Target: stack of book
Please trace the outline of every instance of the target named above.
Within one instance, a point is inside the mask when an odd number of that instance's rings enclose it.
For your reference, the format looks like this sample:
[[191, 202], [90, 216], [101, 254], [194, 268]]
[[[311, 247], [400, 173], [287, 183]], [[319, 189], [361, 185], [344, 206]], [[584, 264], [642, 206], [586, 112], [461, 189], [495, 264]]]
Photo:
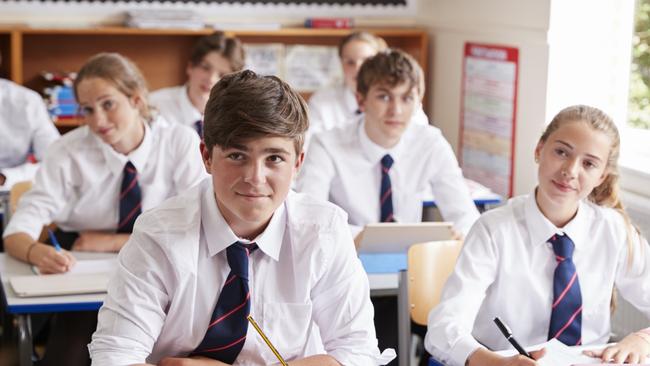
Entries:
[[126, 12], [126, 26], [136, 28], [171, 28], [194, 29], [199, 29], [204, 28], [205, 24], [198, 14], [191, 10], [171, 9], [140, 9], [138, 10], [130, 10]]
[[48, 86], [44, 88], [43, 92], [48, 111], [53, 121], [58, 121], [62, 119], [72, 119], [77, 117], [78, 113], [78, 105], [75, 99], [73, 87], [73, 81], [76, 75], [73, 73], [61, 73], [43, 72], [42, 76], [47, 82]]

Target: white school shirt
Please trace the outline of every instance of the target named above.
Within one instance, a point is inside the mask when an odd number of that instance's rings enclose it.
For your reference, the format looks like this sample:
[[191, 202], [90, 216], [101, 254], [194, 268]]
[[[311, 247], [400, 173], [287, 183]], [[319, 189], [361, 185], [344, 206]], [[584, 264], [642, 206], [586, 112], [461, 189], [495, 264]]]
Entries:
[[188, 95], [187, 85], [179, 85], [181, 86], [170, 87], [157, 90], [151, 93], [149, 98], [151, 103], [160, 113], [164, 118], [171, 122], [187, 126], [195, 130], [194, 123], [199, 120], [203, 120], [203, 112], [198, 110], [191, 102]]
[[111, 231], [117, 228], [119, 216], [119, 197], [125, 164], [130, 160], [138, 171], [138, 180], [142, 194], [142, 210], [146, 211], [166, 199], [195, 185], [207, 176], [200, 156], [198, 136], [187, 128], [167, 122], [161, 116], [149, 124], [145, 122], [145, 136], [139, 147], [127, 155], [119, 154], [109, 145], [105, 143], [86, 126], [80, 127], [64, 135], [49, 148], [35, 179], [32, 189], [23, 195], [3, 237], [21, 231], [37, 239], [43, 226], [53, 222], [64, 231], [75, 231], [94, 230]]
[[42, 98], [34, 91], [14, 83], [8, 80], [0, 79], [0, 171], [6, 178], [4, 185], [0, 185], [0, 189], [9, 189], [17, 182], [32, 179], [39, 165], [26, 161], [31, 148], [37, 160], [43, 159], [45, 151], [52, 142], [59, 138], [59, 134], [49, 116]]
[[388, 150], [372, 142], [365, 132], [363, 119], [357, 120], [355, 128], [343, 127], [315, 134], [296, 182], [296, 190], [339, 205], [348, 213], [351, 229], [355, 234], [366, 224], [379, 222], [380, 213], [381, 159], [386, 154], [390, 154], [394, 161], [390, 171], [394, 217], [397, 222], [410, 223], [421, 222], [423, 200], [433, 192], [437, 205], [445, 220], [453, 222], [456, 230], [466, 234], [479, 215], [471, 197], [452, 149], [437, 128], [427, 125], [409, 124], [397, 145]]
[[[573, 258], [577, 271], [582, 295], [582, 344], [607, 344], [610, 332], [610, 301], [614, 284], [622, 296], [650, 318], [650, 258], [647, 243], [635, 234], [633, 240], [637, 247], [632, 268], [628, 268], [627, 232], [622, 216], [613, 209], [601, 207], [589, 202], [580, 202], [576, 216], [563, 228], [557, 228], [542, 214], [537, 205], [533, 194], [512, 198], [506, 205], [484, 213], [474, 226], [467, 237], [453, 273], [448, 280], [443, 290], [440, 303], [429, 315], [425, 346], [435, 357], [449, 365], [464, 365], [468, 357], [482, 345], [492, 350], [512, 349], [492, 320], [497, 315], [511, 328], [517, 340], [525, 347], [547, 341], [553, 298], [553, 276], [557, 264], [551, 244], [547, 242], [554, 234], [566, 233], [575, 243]], [[638, 254], [641, 244], [646, 255]]]
[[[353, 92], [342, 83], [338, 83], [331, 86], [318, 90], [311, 96], [308, 102], [309, 110], [309, 119], [310, 125], [307, 133], [309, 138], [319, 132], [349, 125], [357, 119], [359, 107]], [[411, 123], [425, 125], [429, 124], [428, 118], [420, 105], [412, 116]]]
[[[211, 180], [207, 179], [197, 187], [169, 200], [138, 218], [132, 236], [119, 254], [117, 274], [109, 281], [107, 298], [99, 312], [97, 330], [94, 334], [89, 349], [93, 366], [122, 365], [147, 362], [156, 364], [164, 357], [185, 357], [199, 345], [204, 337], [223, 284], [230, 270], [226, 257], [226, 248], [240, 239], [233, 233], [217, 207]], [[251, 297], [251, 314], [286, 361], [326, 352], [345, 365], [378, 365], [380, 357], [373, 322], [373, 309], [370, 301], [368, 279], [356, 255], [352, 239], [346, 227], [344, 212], [329, 203], [316, 201], [304, 195], [290, 192], [284, 203], [277, 209], [264, 232], [253, 241], [260, 247], [251, 254], [248, 268]], [[246, 342], [234, 365], [260, 365], [277, 364], [277, 359], [252, 327], [248, 326]]]

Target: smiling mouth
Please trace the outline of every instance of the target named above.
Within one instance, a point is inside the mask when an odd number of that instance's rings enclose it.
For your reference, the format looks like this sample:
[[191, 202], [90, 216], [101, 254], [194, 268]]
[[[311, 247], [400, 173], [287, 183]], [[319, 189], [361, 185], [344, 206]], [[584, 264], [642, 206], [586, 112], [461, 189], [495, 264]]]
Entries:
[[552, 183], [560, 190], [564, 192], [576, 191], [574, 190], [576, 189], [568, 185], [560, 183], [554, 180], [552, 180]]

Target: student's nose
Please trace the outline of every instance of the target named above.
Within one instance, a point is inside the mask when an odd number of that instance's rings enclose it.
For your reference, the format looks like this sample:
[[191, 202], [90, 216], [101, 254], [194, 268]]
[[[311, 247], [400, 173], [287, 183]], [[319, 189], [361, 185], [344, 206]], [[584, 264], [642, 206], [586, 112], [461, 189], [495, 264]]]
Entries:
[[259, 185], [265, 183], [266, 179], [265, 180], [266, 174], [266, 168], [263, 161], [252, 161], [247, 167], [245, 175], [245, 182], [254, 185]]
[[100, 110], [102, 109], [98, 109], [91, 114], [86, 117], [86, 121], [92, 126], [90, 127], [100, 127], [105, 125], [107, 121], [106, 113]]
[[390, 110], [391, 114], [395, 115], [399, 115], [401, 114], [403, 110], [403, 106], [401, 100], [400, 102], [399, 98], [393, 98], [391, 102], [390, 103]]
[[210, 81], [211, 85], [215, 85], [220, 79], [220, 74], [217, 72], [212, 72], [210, 76]]
[[567, 178], [573, 178], [577, 176], [580, 165], [580, 163], [579, 159], [571, 159], [567, 160], [563, 168], [563, 175]]

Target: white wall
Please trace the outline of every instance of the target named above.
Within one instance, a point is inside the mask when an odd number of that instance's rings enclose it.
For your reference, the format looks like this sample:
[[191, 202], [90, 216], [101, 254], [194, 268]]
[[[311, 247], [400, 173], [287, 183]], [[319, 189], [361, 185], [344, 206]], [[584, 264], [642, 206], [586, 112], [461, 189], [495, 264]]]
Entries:
[[436, 126], [440, 127], [454, 148], [458, 147], [463, 49], [465, 42], [476, 42], [516, 47], [519, 48], [519, 66], [518, 107], [516, 117], [516, 132], [514, 194], [528, 193], [534, 186], [536, 181], [536, 170], [533, 161], [533, 149], [546, 121], [545, 108], [546, 104], [547, 70], [549, 51], [547, 41], [547, 32], [549, 24], [550, 0], [437, 0], [421, 4], [419, 23], [430, 28], [433, 43], [431, 77], [432, 89], [430, 105], [432, 109], [429, 113]]

